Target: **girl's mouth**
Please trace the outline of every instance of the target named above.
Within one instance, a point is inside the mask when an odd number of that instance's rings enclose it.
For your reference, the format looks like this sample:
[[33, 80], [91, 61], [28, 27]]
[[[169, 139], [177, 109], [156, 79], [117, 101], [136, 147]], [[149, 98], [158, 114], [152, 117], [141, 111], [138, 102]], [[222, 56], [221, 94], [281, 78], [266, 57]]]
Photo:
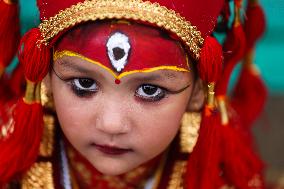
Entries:
[[105, 154], [110, 155], [120, 155], [133, 151], [130, 149], [126, 149], [113, 146], [105, 145], [101, 145], [93, 143], [92, 146], [93, 146], [99, 151]]

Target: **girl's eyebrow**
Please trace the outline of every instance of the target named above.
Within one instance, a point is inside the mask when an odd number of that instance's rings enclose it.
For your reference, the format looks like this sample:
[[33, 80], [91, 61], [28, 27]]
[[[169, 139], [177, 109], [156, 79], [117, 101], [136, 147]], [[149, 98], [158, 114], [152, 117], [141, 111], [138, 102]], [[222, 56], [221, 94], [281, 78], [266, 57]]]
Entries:
[[147, 82], [162, 81], [160, 82], [171, 80], [178, 80], [183, 79], [176, 74], [168, 71], [163, 71], [158, 73], [153, 72], [153, 74], [145, 75], [141, 75], [135, 76], [132, 78], [128, 80], [131, 82]]
[[[167, 70], [160, 70], [158, 71], [151, 72], [149, 73], [145, 73], [141, 72], [141, 73], [130, 74], [129, 76], [133, 76], [131, 77], [126, 76], [124, 77], [128, 80], [125, 82], [132, 82], [130, 83], [141, 82], [157, 82], [157, 81], [161, 82], [165, 82], [170, 80], [179, 81], [183, 80], [183, 78], [181, 74], [183, 72]], [[87, 63], [85, 62], [77, 61], [77, 59], [74, 60], [73, 58], [69, 57], [64, 57], [60, 59], [57, 59], [54, 63], [54, 65], [58, 65], [63, 71], [70, 71], [82, 74], [90, 75], [94, 75], [95, 72], [100, 77], [104, 77], [100, 74], [98, 70], [93, 70], [93, 69], [82, 66], [81, 65]]]
[[87, 68], [80, 66], [81, 65], [72, 60], [72, 58], [67, 58], [69, 59], [59, 59], [54, 62], [54, 65], [57, 64], [61, 67], [61, 69], [68, 71], [71, 71], [83, 74], [92, 74], [95, 72]]

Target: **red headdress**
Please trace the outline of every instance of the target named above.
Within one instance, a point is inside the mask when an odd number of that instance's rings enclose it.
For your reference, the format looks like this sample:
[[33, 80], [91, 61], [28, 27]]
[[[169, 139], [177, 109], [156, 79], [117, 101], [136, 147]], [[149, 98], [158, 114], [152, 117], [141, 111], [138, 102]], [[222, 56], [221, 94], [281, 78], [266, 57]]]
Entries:
[[[109, 19], [121, 19], [133, 21], [143, 24], [160, 28], [170, 33], [171, 37], [180, 41], [191, 56], [196, 62], [199, 76], [207, 86], [207, 102], [204, 109], [198, 141], [194, 150], [190, 156], [188, 165], [187, 184], [189, 188], [205, 188], [203, 189], [215, 188], [220, 185], [223, 181], [220, 176], [222, 172], [220, 153], [220, 145], [219, 141], [220, 135], [217, 128], [221, 125], [220, 114], [216, 108], [214, 99], [215, 85], [220, 79], [223, 67], [223, 54], [221, 45], [211, 35], [217, 23], [217, 18], [225, 4], [224, 0], [179, 0], [175, 1], [159, 0], [142, 1], [138, 0], [38, 0], [38, 5], [40, 12], [41, 23], [38, 28], [31, 29], [23, 38], [21, 42], [19, 56], [20, 61], [23, 66], [27, 83], [26, 96], [16, 105], [14, 113], [14, 132], [0, 143], [1, 147], [0, 156], [0, 183], [5, 182], [17, 173], [21, 173], [29, 168], [36, 158], [42, 133], [43, 120], [42, 119], [42, 109], [40, 101], [40, 84], [42, 80], [48, 73], [52, 57], [52, 49], [60, 37], [66, 32], [75, 26], [85, 22]], [[137, 69], [142, 70], [148, 69], [157, 65], [140, 65], [140, 67], [125, 67], [125, 71], [132, 71]], [[177, 62], [167, 66], [174, 66], [177, 68], [187, 70], [187, 65], [182, 62]], [[97, 59], [101, 58], [100, 62], [106, 67], [111, 68], [111, 66], [106, 64], [103, 57], [95, 57]], [[83, 54], [92, 60], [93, 57], [85, 52], [77, 52]], [[72, 51], [78, 51], [78, 49], [68, 49]], [[16, 163], [12, 165], [8, 163], [12, 161]], [[122, 69], [116, 69], [118, 73]], [[127, 33], [127, 29], [122, 28]], [[26, 154], [24, 158], [21, 154]]]

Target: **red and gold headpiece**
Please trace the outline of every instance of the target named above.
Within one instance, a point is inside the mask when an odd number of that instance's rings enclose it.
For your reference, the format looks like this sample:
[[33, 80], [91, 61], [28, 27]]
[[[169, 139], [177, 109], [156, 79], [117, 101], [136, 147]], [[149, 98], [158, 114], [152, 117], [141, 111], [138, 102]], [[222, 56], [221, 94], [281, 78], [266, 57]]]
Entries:
[[80, 0], [58, 1], [46, 0], [39, 0], [38, 5], [42, 22], [39, 27], [41, 32], [43, 42], [47, 44], [53, 41], [64, 32], [75, 25], [88, 21], [102, 20], [107, 19], [121, 19], [134, 20], [146, 24], [157, 26], [166, 29], [179, 38], [187, 45], [193, 55], [198, 58], [200, 55], [200, 50], [203, 44], [204, 40], [203, 38], [211, 34], [214, 28], [219, 14], [224, 4], [224, 0], [217, 0], [213, 1], [207, 0], [199, 1], [189, 0], [185, 1], [181, 0], [173, 2], [162, 0], [152, 1], [132, 0], [88, 0], [84, 1]]
[[[170, 3], [166, 1], [148, 1], [134, 0], [130, 1], [122, 0], [98, 0], [94, 1], [68, 1], [54, 3], [51, 1], [39, 1], [38, 4], [40, 10], [42, 23], [39, 27], [41, 35], [41, 43], [47, 46], [52, 46], [62, 34], [75, 25], [90, 21], [109, 19], [124, 19], [158, 27], [167, 30], [174, 38], [179, 39], [185, 46], [194, 59], [199, 59], [205, 36], [211, 33], [215, 24], [217, 15], [222, 7], [223, 1], [213, 2], [219, 5], [212, 8], [212, 2], [208, 1], [200, 3], [189, 1], [179, 1], [174, 3]], [[147, 43], [141, 43], [143, 40], [133, 32], [136, 28], [128, 29], [125, 26], [124, 30], [128, 30], [127, 35], [123, 33], [114, 33], [109, 32], [105, 27], [107, 35], [103, 35], [104, 39], [109, 38], [109, 41], [105, 41], [110, 61], [106, 60], [106, 56], [102, 57], [105, 53], [102, 44], [98, 50], [103, 50], [96, 54], [99, 58], [93, 55], [91, 56], [81, 51], [73, 51], [73, 57], [77, 53], [99, 64], [111, 72], [117, 80], [130, 73], [143, 72], [160, 69], [168, 69], [180, 71], [189, 71], [188, 63], [180, 59], [184, 56], [177, 56], [178, 54], [171, 56], [174, 61], [148, 61], [152, 58], [145, 58], [160, 55], [158, 52], [162, 52], [163, 48], [172, 48], [161, 37], [151, 36], [147, 39], [162, 45], [158, 48], [147, 50]], [[116, 60], [109, 48], [117, 50], [123, 50], [124, 56]], [[141, 48], [147, 52], [152, 51], [152, 53], [145, 53], [144, 57], [137, 53], [142, 51]], [[134, 37], [138, 44], [132, 44], [130, 40]], [[125, 43], [124, 49], [120, 48], [123, 40]], [[142, 65], [136, 58], [140, 57], [140, 62], [143, 61]], [[63, 56], [63, 52], [55, 54]], [[130, 49], [132, 56], [128, 57]], [[113, 71], [120, 73], [116, 75]], [[179, 59], [174, 59], [175, 57], [179, 57]], [[202, 14], [202, 19], [199, 18]], [[91, 47], [91, 42], [88, 47]], [[139, 48], [139, 51], [135, 50]]]
[[[220, 75], [222, 60], [222, 53], [221, 48], [217, 42], [209, 37], [214, 28], [217, 21], [217, 16], [219, 15], [225, 0], [217, 0], [213, 1], [209, 0], [198, 1], [190, 0], [189, 1], [181, 0], [175, 2], [171, 2], [163, 0], [152, 1], [132, 0], [75, 0], [65, 1], [39, 0], [38, 5], [42, 22], [38, 29], [31, 32], [37, 39], [37, 46], [41, 46], [42, 51], [50, 51], [57, 39], [74, 26], [85, 22], [109, 19], [122, 19], [136, 22], [161, 28], [169, 32], [173, 38], [177, 39], [185, 46], [189, 53], [194, 59], [199, 61], [198, 67], [200, 71], [200, 77], [207, 82], [211, 84], [209, 88], [210, 91], [208, 99], [210, 106], [213, 106], [212, 96], [214, 89], [213, 83], [217, 81]], [[178, 61], [172, 61], [171, 65], [165, 64], [164, 66], [162, 62], [154, 63], [150, 61], [148, 65], [142, 64], [132, 64], [126, 65], [124, 58], [129, 58], [125, 56], [121, 60], [117, 61], [110, 60], [111, 65], [107, 64], [105, 59], [97, 62], [102, 64], [109, 69], [115, 68], [115, 72], [135, 72], [139, 70], [149, 70], [160, 67], [175, 69], [181, 71], [185, 71], [189, 69], [187, 63], [182, 63]], [[111, 44], [119, 34], [108, 34], [113, 35], [107, 43]], [[117, 80], [126, 74], [122, 73], [115, 76]], [[43, 74], [48, 69], [40, 65]], [[126, 41], [130, 39], [126, 35], [121, 34]], [[124, 54], [127, 55], [127, 51], [132, 47], [126, 47]], [[50, 61], [49, 53], [47, 54], [45, 60]], [[97, 59], [91, 56], [85, 56], [96, 61]], [[25, 54], [23, 50], [22, 56], [25, 60]], [[109, 53], [107, 58], [112, 59]], [[134, 50], [137, 48], [134, 44]], [[108, 53], [109, 51], [110, 46], [108, 46]], [[156, 37], [155, 41], [159, 41]], [[40, 59], [44, 58], [43, 55]]]
[[[17, 141], [25, 141], [25, 136], [21, 135], [23, 130], [28, 133], [31, 140], [24, 143], [16, 142], [8, 139], [5, 148], [10, 149], [18, 148], [16, 155], [7, 156], [7, 160], [12, 161], [24, 153], [28, 157], [16, 166], [7, 175], [5, 172], [5, 178], [8, 178], [15, 173], [25, 171], [35, 160], [38, 153], [38, 148], [41, 138], [43, 121], [39, 90], [41, 82], [49, 71], [53, 56], [53, 49], [56, 43], [61, 36], [75, 26], [91, 21], [106, 20], [114, 19], [117, 20], [126, 20], [137, 23], [152, 26], [167, 31], [173, 39], [180, 42], [185, 48], [188, 53], [197, 63], [197, 67], [199, 76], [208, 86], [208, 101], [204, 112], [203, 129], [210, 125], [210, 121], [213, 119], [212, 112], [214, 109], [214, 86], [221, 74], [223, 58], [222, 48], [216, 40], [210, 36], [216, 24], [218, 15], [219, 15], [225, 0], [177, 0], [173, 1], [163, 0], [152, 0], [148, 1], [136, 0], [38, 0], [38, 6], [40, 11], [41, 23], [38, 28], [31, 29], [22, 39], [20, 46], [19, 59], [24, 68], [25, 76], [28, 81], [26, 94], [22, 101], [19, 102], [15, 108], [15, 121], [13, 137], [17, 138]], [[141, 37], [133, 32], [140, 26], [132, 25], [130, 28], [119, 24], [115, 26], [119, 28], [121, 32], [106, 32], [106, 27], [102, 24], [98, 30], [101, 34], [104, 46], [108, 51], [94, 55], [89, 54], [82, 49], [77, 49], [73, 46], [67, 44], [68, 42], [63, 40], [61, 45], [65, 44], [63, 49], [59, 44], [58, 49], [63, 51], [57, 51], [55, 58], [59, 56], [66, 48], [76, 56], [80, 54], [89, 59], [98, 62], [115, 73], [119, 73], [116, 78], [122, 77], [124, 73], [140, 70], [150, 70], [161, 66], [174, 68], [180, 71], [188, 71], [189, 69], [185, 57], [183, 60], [176, 58], [176, 61], [170, 61], [182, 54], [177, 53], [163, 62], [154, 62], [149, 59], [138, 64], [125, 64], [125, 60], [132, 62], [137, 62], [138, 54], [130, 57], [125, 57], [131, 48], [132, 53], [140, 53], [135, 49], [141, 48], [151, 54], [152, 52], [144, 46], [135, 45], [131, 39]], [[149, 36], [149, 40], [154, 40], [159, 44], [165, 44], [165, 46], [154, 50], [162, 52], [163, 48], [171, 46], [165, 40], [156, 36], [154, 29]], [[190, 183], [194, 184], [193, 180], [198, 177], [190, 175]], [[123, 53], [117, 56], [115, 50], [121, 51], [122, 48]], [[100, 43], [90, 43], [90, 45], [96, 46]], [[203, 134], [199, 134], [205, 139], [208, 139]], [[199, 170], [191, 170], [197, 173]], [[200, 188], [193, 185], [192, 188]], [[117, 35], [118, 37], [121, 41], [117, 41]], [[206, 158], [211, 158], [209, 154]], [[0, 170], [0, 178], [2, 174]]]
[[96, 23], [88, 26], [88, 31], [82, 32], [82, 28], [77, 28], [71, 32], [66, 37], [62, 38], [55, 48], [53, 57], [54, 61], [64, 56], [78, 57], [103, 68], [113, 75], [117, 83], [119, 83], [120, 79], [130, 74], [150, 72], [164, 69], [178, 71], [188, 72], [189, 68], [187, 55], [184, 51], [183, 47], [176, 41], [166, 36], [162, 37], [163, 33], [155, 28], [133, 23], [122, 21], [117, 22], [110, 22]]

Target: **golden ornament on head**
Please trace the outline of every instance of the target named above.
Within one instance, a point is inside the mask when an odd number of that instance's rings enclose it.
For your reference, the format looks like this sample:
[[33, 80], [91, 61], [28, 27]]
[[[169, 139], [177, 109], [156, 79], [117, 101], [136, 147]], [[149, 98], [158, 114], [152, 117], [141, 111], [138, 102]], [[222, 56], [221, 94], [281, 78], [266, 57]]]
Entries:
[[200, 55], [200, 51], [204, 41], [200, 33], [196, 27], [191, 25], [187, 20], [172, 10], [170, 10], [163, 6], [161, 6], [157, 3], [152, 3], [147, 1], [137, 0], [89, 0], [77, 4], [60, 12], [55, 16], [43, 21], [39, 26], [42, 36], [42, 43], [48, 45], [51, 40], [62, 31], [75, 25], [83, 22], [107, 19], [125, 19], [141, 21], [147, 23], [156, 25], [169, 31], [177, 35], [189, 49], [192, 55], [195, 59], [199, 59]]

